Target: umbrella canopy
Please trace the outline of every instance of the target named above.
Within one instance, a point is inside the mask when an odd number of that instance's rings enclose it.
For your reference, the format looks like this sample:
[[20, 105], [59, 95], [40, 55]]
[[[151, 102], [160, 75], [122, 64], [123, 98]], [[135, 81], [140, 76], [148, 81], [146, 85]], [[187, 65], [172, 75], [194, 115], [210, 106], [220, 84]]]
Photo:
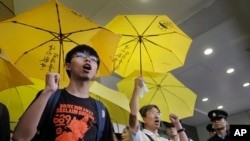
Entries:
[[184, 62], [191, 43], [192, 41], [190, 37], [186, 35], [183, 31], [174, 24], [171, 19], [164, 15], [118, 15], [106, 25], [106, 27], [116, 33], [121, 35], [122, 37], [119, 42], [115, 56], [115, 64], [114, 68], [115, 72], [122, 76], [122, 77], [126, 77], [133, 72], [137, 70], [139, 73], [135, 75], [142, 74], [142, 71], [151, 72], [164, 73], [166, 72], [182, 66]]
[[[130, 110], [129, 105], [129, 101], [125, 94], [122, 93], [109, 88], [95, 81], [91, 84], [90, 88], [91, 96], [92, 97], [98, 100], [102, 101], [109, 111], [111, 118], [112, 122], [120, 124], [128, 125], [129, 119]], [[142, 119], [140, 118], [139, 118], [140, 120]]]
[[12, 63], [9, 61], [7, 56], [4, 52], [3, 49], [0, 48], [0, 80], [1, 84], [0, 87], [0, 91], [10, 88], [19, 86], [24, 85], [30, 85], [34, 83], [20, 70]]
[[79, 44], [86, 44], [91, 46], [96, 49], [101, 59], [98, 76], [110, 75], [113, 69], [113, 59], [116, 47], [119, 41], [120, 36], [90, 20], [73, 11], [55, 0], [52, 0], [47, 3], [25, 12], [18, 15], [13, 18], [0, 22], [0, 46], [2, 46], [13, 62], [28, 75], [35, 78], [44, 79], [46, 72], [60, 72], [62, 80], [68, 80], [64, 66], [64, 62], [65, 54], [73, 47]]
[[32, 78], [31, 79], [34, 84], [35, 85], [28, 85], [15, 87], [1, 91], [0, 94], [0, 102], [4, 103], [7, 107], [9, 111], [10, 115], [11, 129], [15, 129], [14, 128], [20, 117], [32, 101], [35, 97], [38, 91], [44, 88], [45, 84], [43, 80], [40, 80]]
[[[141, 107], [147, 104], [154, 104], [158, 106], [159, 107], [162, 114], [162, 120], [165, 121], [169, 122], [169, 114], [172, 113], [177, 114], [180, 118], [184, 118], [192, 116], [194, 111], [194, 108], [196, 100], [197, 95], [185, 86], [170, 73], [166, 73], [156, 77], [150, 77], [150, 74], [143, 78], [149, 90], [140, 100], [139, 102], [139, 106]], [[133, 78], [126, 78], [117, 83], [118, 90], [126, 94], [130, 99], [133, 91], [134, 81], [134, 79]]]

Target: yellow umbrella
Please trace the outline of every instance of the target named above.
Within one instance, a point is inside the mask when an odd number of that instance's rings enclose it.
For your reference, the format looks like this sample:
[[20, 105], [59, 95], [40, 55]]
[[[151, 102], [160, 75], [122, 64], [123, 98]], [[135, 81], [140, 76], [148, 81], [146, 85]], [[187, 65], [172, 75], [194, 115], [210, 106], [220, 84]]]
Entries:
[[[90, 88], [91, 96], [92, 97], [98, 100], [102, 101], [109, 111], [111, 118], [112, 122], [120, 124], [128, 125], [129, 119], [130, 108], [129, 107], [129, 101], [125, 94], [122, 93], [109, 88], [95, 81], [91, 84]], [[141, 120], [141, 116], [139, 119]]]
[[[189, 89], [178, 80], [170, 73], [166, 73], [156, 77], [150, 77], [149, 73], [144, 79], [147, 86], [149, 90], [147, 94], [146, 92], [143, 97], [140, 99], [139, 104], [140, 107], [147, 104], [153, 104], [158, 105], [162, 114], [162, 120], [165, 121], [169, 122], [169, 113], [173, 113], [177, 114], [180, 118], [184, 118], [189, 117], [193, 115], [196, 98], [196, 94]], [[126, 94], [130, 99], [133, 89], [134, 83], [134, 79], [132, 78], [126, 78], [117, 83], [118, 90]]]
[[1, 84], [0, 87], [0, 91], [10, 88], [23, 85], [33, 84], [33, 82], [20, 70], [13, 64], [9, 61], [7, 56], [4, 52], [3, 49], [0, 48], [0, 80]]
[[183, 65], [192, 40], [189, 36], [188, 36], [179, 28], [173, 23], [171, 19], [164, 15], [118, 15], [106, 25], [107, 28], [116, 33], [122, 36], [118, 45], [117, 50], [115, 54], [115, 64], [114, 68], [115, 72], [122, 76], [122, 77], [126, 77], [134, 71], [138, 71], [137, 75], [142, 74], [142, 71], [149, 72], [164, 73], [170, 71]]
[[40, 80], [32, 78], [31, 79], [34, 84], [35, 85], [29, 85], [14, 87], [0, 92], [0, 102], [4, 103], [8, 108], [10, 114], [11, 128], [13, 130], [20, 117], [32, 101], [35, 97], [38, 91], [44, 88], [45, 85], [43, 80]]
[[55, 0], [52, 0], [35, 8], [20, 14], [10, 19], [0, 22], [0, 46], [2, 46], [13, 62], [22, 70], [31, 77], [42, 79], [44, 79], [45, 73], [50, 72], [60, 72], [62, 80], [68, 80], [64, 66], [64, 62], [65, 54], [73, 47], [79, 44], [87, 44], [94, 47], [98, 53], [101, 59], [100, 67], [98, 72], [98, 76], [110, 75], [113, 69], [113, 59], [116, 47], [119, 41], [120, 36], [90, 20], [82, 16], [76, 12], [68, 8]]

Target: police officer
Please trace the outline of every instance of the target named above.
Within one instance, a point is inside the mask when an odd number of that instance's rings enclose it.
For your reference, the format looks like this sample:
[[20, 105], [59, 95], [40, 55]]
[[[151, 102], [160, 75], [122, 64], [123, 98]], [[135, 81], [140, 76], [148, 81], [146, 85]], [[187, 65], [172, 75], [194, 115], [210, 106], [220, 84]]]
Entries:
[[209, 139], [207, 140], [210, 141], [230, 141], [229, 137], [230, 139], [229, 130], [227, 128], [228, 124], [227, 119], [228, 113], [226, 111], [222, 110], [215, 109], [217, 110], [212, 110], [208, 113], [208, 117], [209, 117], [212, 124], [212, 128], [215, 130], [216, 134], [212, 137]]

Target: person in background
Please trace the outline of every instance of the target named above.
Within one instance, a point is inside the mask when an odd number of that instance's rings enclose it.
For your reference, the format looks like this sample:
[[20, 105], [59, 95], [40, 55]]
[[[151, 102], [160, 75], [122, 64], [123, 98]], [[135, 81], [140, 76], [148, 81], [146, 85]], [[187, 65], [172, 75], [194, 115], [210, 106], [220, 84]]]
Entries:
[[[140, 108], [140, 111], [139, 109], [139, 100], [142, 88], [143, 88], [144, 82], [143, 78], [140, 76], [135, 79], [135, 81], [134, 88], [132, 96], [130, 100], [130, 107], [129, 126], [130, 134], [132, 141], [168, 141], [168, 139], [162, 137], [158, 134], [158, 130], [160, 126], [161, 116], [160, 110], [157, 105], [151, 105], [153, 104], [146, 105]], [[170, 114], [169, 117], [170, 121], [174, 124], [177, 130], [179, 135], [180, 141], [188, 141], [188, 139], [185, 133], [185, 129], [182, 126], [177, 115], [173, 114]], [[140, 128], [138, 118], [137, 116], [139, 111], [143, 119], [143, 129], [141, 132]]]
[[[177, 130], [174, 125], [174, 124], [167, 122], [163, 122], [164, 126], [165, 124], [166, 130], [166, 134], [167, 134], [169, 138], [167, 138], [171, 141], [180, 141], [179, 135]], [[188, 141], [192, 141], [193, 140], [188, 138]]]
[[119, 140], [117, 136], [116, 133], [113, 133], [113, 141], [120, 141], [120, 138]]
[[102, 132], [101, 141], [113, 141], [113, 126], [107, 108], [101, 110], [102, 114], [99, 115], [96, 100], [90, 97], [89, 88], [91, 81], [96, 75], [100, 63], [100, 59], [96, 51], [91, 47], [87, 45], [77, 45], [68, 52], [65, 59], [65, 65], [66, 71], [69, 77], [69, 83], [67, 87], [61, 90], [60, 96], [56, 104], [55, 110], [51, 112], [53, 117], [51, 119], [47, 119], [46, 123], [38, 129], [39, 122], [47, 103], [49, 99], [58, 89], [60, 77], [58, 73], [46, 73], [45, 87], [40, 94], [31, 104], [21, 117], [14, 131], [13, 137], [15, 141], [29, 141], [37, 136], [46, 135], [43, 140], [50, 141], [77, 141], [81, 140], [88, 141], [99, 141], [97, 138], [98, 132], [98, 128], [100, 125], [99, 119], [103, 119], [104, 129]]
[[213, 137], [216, 133], [214, 129], [212, 128], [212, 124], [211, 123], [206, 126], [206, 130], [207, 130], [209, 134], [209, 138]]
[[0, 141], [10, 141], [10, 121], [9, 112], [6, 106], [5, 104], [4, 106], [4, 104], [0, 102]]
[[123, 130], [123, 131], [121, 135], [121, 141], [130, 141], [129, 128], [129, 126], [126, 126]]
[[179, 141], [179, 138], [177, 130], [173, 124], [168, 122], [164, 122], [166, 127], [166, 133], [168, 136], [170, 141]]
[[222, 110], [221, 110], [215, 109], [217, 110], [212, 110], [209, 112], [208, 113], [208, 117], [209, 117], [212, 124], [212, 128], [215, 130], [216, 134], [212, 137], [207, 140], [209, 141], [230, 141], [230, 134], [228, 128], [227, 129], [228, 124], [227, 117], [228, 117], [228, 113], [226, 111]]

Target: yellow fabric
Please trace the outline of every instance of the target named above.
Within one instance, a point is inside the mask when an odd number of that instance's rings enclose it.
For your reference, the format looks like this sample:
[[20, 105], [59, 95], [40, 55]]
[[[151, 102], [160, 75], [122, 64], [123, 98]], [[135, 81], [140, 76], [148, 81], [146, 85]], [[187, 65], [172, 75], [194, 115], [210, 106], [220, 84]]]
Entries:
[[[120, 124], [128, 125], [129, 119], [130, 108], [129, 107], [129, 101], [125, 94], [122, 93], [109, 88], [95, 81], [91, 84], [90, 89], [91, 97], [92, 97], [98, 100], [102, 101], [107, 108], [110, 114], [112, 122]], [[139, 115], [139, 120], [141, 120], [141, 118]]]
[[73, 47], [74, 47], [78, 44], [87, 44], [94, 47], [97, 51], [101, 59], [100, 67], [98, 72], [98, 76], [110, 75], [113, 69], [113, 59], [118, 42], [119, 42], [120, 36], [102, 27], [96, 23], [86, 18], [66, 7], [60, 3], [54, 0], [52, 0], [35, 8], [20, 14], [10, 19], [0, 22], [0, 46], [3, 47], [10, 58], [16, 65], [28, 75], [35, 78], [44, 79], [47, 72], [60, 72], [62, 81], [68, 80], [64, 66], [64, 61], [66, 53]]
[[[159, 107], [162, 114], [161, 116], [161, 120], [169, 122], [169, 114], [172, 113], [176, 114], [181, 118], [191, 117], [193, 115], [195, 103], [196, 101], [197, 95], [189, 89], [178, 80], [170, 73], [166, 73], [156, 77], [150, 77], [150, 74], [146, 77], [144, 77], [145, 82], [149, 90], [146, 94], [145, 92], [143, 96], [139, 101], [139, 106], [142, 107], [143, 105], [150, 104], [154, 104], [158, 106]], [[125, 78], [117, 83], [117, 88], [118, 86], [119, 91], [125, 93], [128, 97], [130, 99], [133, 91], [134, 85], [134, 78]]]
[[[122, 37], [117, 48], [115, 55], [115, 64], [114, 68], [116, 73], [117, 73], [123, 77], [126, 77], [130, 74], [136, 70], [148, 72], [164, 73], [170, 71], [183, 65], [192, 40], [191, 38], [187, 36], [184, 32], [173, 23], [171, 19], [164, 15], [118, 15], [106, 25], [107, 28], [116, 33], [121, 35]], [[140, 63], [143, 66], [140, 69]]]
[[[43, 80], [33, 79], [35, 78], [30, 78], [34, 84], [35, 85], [32, 85], [20, 86], [8, 89], [5, 90], [0, 92], [0, 102], [4, 103], [7, 107], [9, 111], [10, 115], [10, 119], [11, 129], [15, 129], [14, 128], [20, 117], [32, 101], [35, 97], [38, 91], [44, 88], [45, 85]], [[16, 81], [16, 79], [13, 79], [13, 81]]]
[[23, 85], [33, 84], [33, 82], [19, 69], [11, 62], [9, 61], [7, 56], [4, 52], [3, 49], [0, 48], [0, 91], [2, 91], [6, 89], [15, 87]]

